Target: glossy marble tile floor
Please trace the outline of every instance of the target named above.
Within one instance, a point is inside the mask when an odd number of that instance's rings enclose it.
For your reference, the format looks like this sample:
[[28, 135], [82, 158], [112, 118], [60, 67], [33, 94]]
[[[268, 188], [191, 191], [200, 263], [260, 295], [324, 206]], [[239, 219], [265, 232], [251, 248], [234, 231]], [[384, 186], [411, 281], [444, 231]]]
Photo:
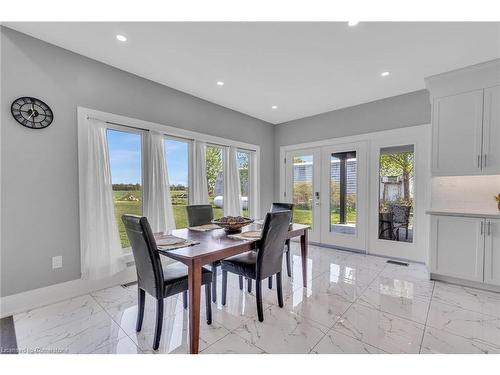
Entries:
[[[264, 296], [265, 319], [262, 323], [257, 320], [254, 294], [239, 290], [237, 277], [229, 276], [227, 305], [213, 304], [213, 323], [209, 327], [202, 318], [200, 337], [200, 353], [500, 353], [500, 294], [430, 281], [426, 266], [411, 263], [409, 267], [387, 264], [384, 258], [361, 255], [310, 245], [308, 264], [308, 289], [302, 288], [301, 267], [298, 245], [292, 242], [293, 258], [293, 278], [284, 277], [285, 307], [277, 307], [276, 289], [268, 290], [266, 281], [263, 286]], [[136, 333], [135, 328], [137, 309], [137, 288], [117, 286], [19, 314], [14, 316], [18, 347], [22, 350], [71, 353], [151, 353], [155, 316], [153, 299], [148, 297], [142, 332]], [[187, 312], [180, 296], [165, 300], [165, 314], [161, 344], [157, 353], [187, 353]]]

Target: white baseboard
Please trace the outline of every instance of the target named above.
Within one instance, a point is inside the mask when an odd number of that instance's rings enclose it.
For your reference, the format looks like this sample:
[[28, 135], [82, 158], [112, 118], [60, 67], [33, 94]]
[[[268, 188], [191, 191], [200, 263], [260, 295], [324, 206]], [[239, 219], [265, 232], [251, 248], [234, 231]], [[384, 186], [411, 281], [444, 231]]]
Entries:
[[37, 289], [24, 292], [0, 298], [0, 318], [23, 312], [35, 308], [62, 301], [71, 298], [87, 294], [94, 291], [113, 286], [133, 282], [137, 280], [136, 269], [132, 266], [109, 278], [97, 280], [90, 280], [78, 279]]

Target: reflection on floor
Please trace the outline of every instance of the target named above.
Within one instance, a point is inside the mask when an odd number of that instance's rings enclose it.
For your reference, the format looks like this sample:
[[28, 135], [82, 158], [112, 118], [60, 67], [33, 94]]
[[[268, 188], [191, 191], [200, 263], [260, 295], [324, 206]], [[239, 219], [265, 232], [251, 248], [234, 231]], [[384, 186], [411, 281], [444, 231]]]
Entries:
[[[201, 353], [500, 353], [500, 294], [429, 281], [429, 273], [424, 265], [412, 264], [408, 267], [387, 264], [386, 259], [311, 246], [308, 262], [309, 277], [307, 290], [301, 286], [301, 261], [297, 244], [293, 242], [293, 278], [285, 278], [285, 307], [277, 307], [276, 291], [264, 287], [265, 322], [257, 321], [254, 295], [238, 289], [238, 278], [230, 276], [227, 305], [214, 304], [213, 325], [207, 326], [202, 318], [200, 345]], [[155, 315], [153, 299], [147, 298], [143, 329], [140, 333], [134, 332], [137, 309], [136, 287], [117, 286], [13, 316], [20, 351], [37, 351], [60, 353], [151, 353]], [[158, 353], [187, 353], [187, 313], [182, 306], [182, 299], [173, 297], [165, 301], [165, 318], [161, 343]]]

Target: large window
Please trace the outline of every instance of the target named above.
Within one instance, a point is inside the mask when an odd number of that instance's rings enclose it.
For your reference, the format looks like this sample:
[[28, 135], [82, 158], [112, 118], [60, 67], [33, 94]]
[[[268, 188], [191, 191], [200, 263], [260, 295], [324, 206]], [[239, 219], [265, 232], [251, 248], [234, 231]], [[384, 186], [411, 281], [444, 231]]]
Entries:
[[190, 145], [189, 141], [182, 140], [169, 137], [165, 139], [165, 155], [167, 167], [171, 198], [176, 228], [183, 228], [187, 227], [187, 218], [186, 207], [189, 203], [189, 161]]
[[241, 201], [243, 216], [248, 217], [250, 216], [250, 211], [249, 213], [251, 194], [250, 196], [250, 164], [251, 156], [250, 152], [246, 151], [238, 150], [237, 153], [238, 165], [241, 190]]
[[379, 239], [407, 242], [413, 242], [413, 225], [414, 219], [413, 215], [414, 201], [414, 145], [404, 145], [406, 146], [388, 147], [380, 149], [380, 158], [379, 163], [380, 167], [379, 196]]
[[209, 202], [212, 206], [214, 211], [214, 217], [217, 218], [224, 216], [223, 212], [224, 196], [224, 174], [223, 170], [224, 162], [224, 152], [223, 148], [219, 146], [207, 145], [206, 152], [206, 168]]
[[126, 248], [130, 246], [128, 239], [121, 217], [126, 214], [142, 215], [143, 211], [142, 163], [141, 158], [141, 134], [132, 132], [121, 131], [112, 129], [107, 129], [107, 137], [109, 153], [113, 193], [113, 199], [115, 211], [115, 215], [118, 226], [122, 248]]

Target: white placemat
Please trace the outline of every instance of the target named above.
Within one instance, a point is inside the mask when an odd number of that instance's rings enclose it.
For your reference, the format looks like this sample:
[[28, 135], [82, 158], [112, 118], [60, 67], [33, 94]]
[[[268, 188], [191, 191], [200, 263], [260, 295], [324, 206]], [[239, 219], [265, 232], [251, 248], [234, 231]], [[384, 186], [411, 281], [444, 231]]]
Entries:
[[259, 240], [261, 237], [261, 231], [249, 231], [241, 233], [228, 235], [227, 237], [229, 238], [243, 240], [248, 240], [252, 241]]
[[204, 225], [190, 227], [187, 229], [191, 230], [203, 232], [219, 229], [221, 228], [218, 225], [214, 224], [206, 224]]

